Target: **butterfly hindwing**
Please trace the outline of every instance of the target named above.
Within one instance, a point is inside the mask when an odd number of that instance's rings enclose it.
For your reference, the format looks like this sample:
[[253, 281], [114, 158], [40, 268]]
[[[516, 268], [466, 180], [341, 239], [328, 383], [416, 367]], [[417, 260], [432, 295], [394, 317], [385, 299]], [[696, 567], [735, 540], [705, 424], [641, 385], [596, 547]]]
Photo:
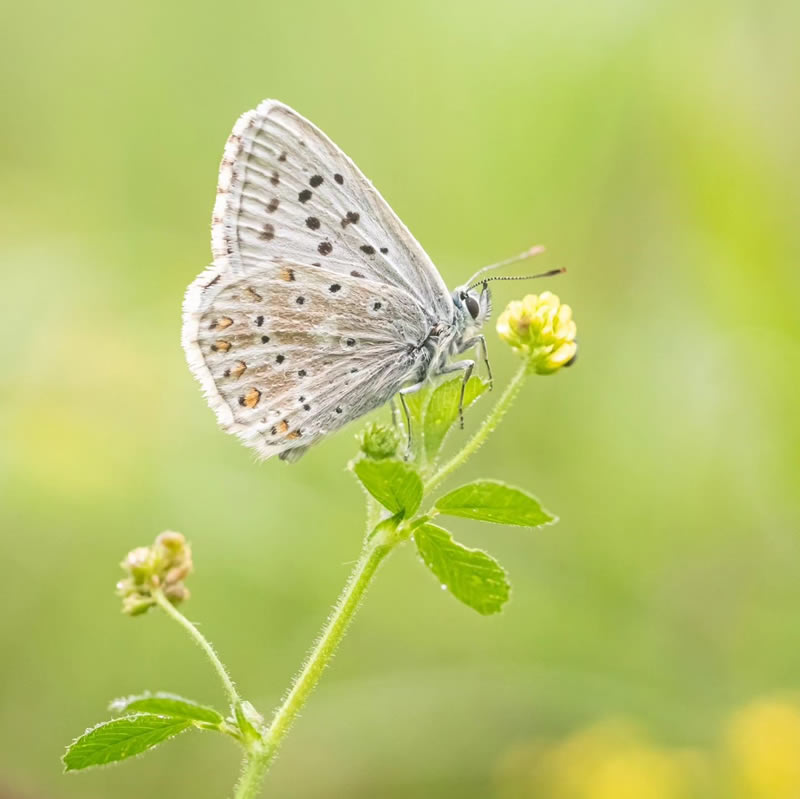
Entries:
[[192, 342], [190, 362], [223, 426], [265, 457], [307, 448], [321, 437], [384, 403], [418, 372], [419, 341], [426, 336], [427, 324], [415, 301], [401, 289], [366, 278], [343, 276], [329, 269], [283, 261], [264, 265], [244, 276], [226, 275], [204, 290], [200, 307], [186, 317], [185, 325]]

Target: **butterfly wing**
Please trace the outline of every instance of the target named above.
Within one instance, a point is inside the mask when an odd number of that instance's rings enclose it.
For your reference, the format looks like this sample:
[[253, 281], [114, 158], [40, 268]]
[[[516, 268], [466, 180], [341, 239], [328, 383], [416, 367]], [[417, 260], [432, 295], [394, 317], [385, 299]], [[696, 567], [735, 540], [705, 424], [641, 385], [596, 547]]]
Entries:
[[451, 321], [454, 307], [444, 282], [429, 257], [378, 192], [354, 164], [324, 133], [289, 107], [271, 99], [239, 118], [224, 150], [212, 222], [212, 247], [216, 267], [242, 274], [277, 257], [303, 264], [318, 264], [346, 276], [356, 271], [371, 279], [402, 288], [424, 309], [431, 323]]
[[419, 372], [419, 344], [428, 331], [427, 320], [414, 299], [403, 290], [379, 281], [339, 274], [335, 270], [282, 260], [262, 265], [245, 275], [203, 276], [196, 281], [198, 305], [184, 317], [184, 342], [191, 366], [222, 426], [265, 458], [277, 454], [292, 460], [323, 436], [386, 402], [403, 384]]

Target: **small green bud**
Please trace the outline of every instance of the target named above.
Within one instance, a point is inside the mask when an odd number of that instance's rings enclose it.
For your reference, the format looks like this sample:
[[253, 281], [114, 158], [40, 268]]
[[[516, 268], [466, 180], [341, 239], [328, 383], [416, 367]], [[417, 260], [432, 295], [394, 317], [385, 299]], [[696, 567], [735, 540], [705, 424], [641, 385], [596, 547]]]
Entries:
[[544, 292], [540, 295], [528, 295], [521, 301], [512, 301], [497, 320], [498, 335], [528, 362], [529, 371], [542, 375], [551, 374], [573, 363], [577, 354], [576, 327], [570, 306], [561, 303], [558, 297], [550, 292]]
[[134, 582], [138, 583], [142, 583], [146, 581], [152, 572], [152, 553], [150, 547], [138, 547], [129, 552], [121, 566], [129, 572]]
[[155, 600], [137, 594], [133, 594], [123, 598], [122, 607], [122, 612], [127, 615], [132, 616], [140, 615], [144, 613], [155, 604]]
[[371, 422], [363, 431], [360, 444], [362, 452], [368, 457], [375, 460], [381, 460], [392, 457], [396, 454], [399, 443], [399, 438], [394, 428]]
[[183, 582], [193, 569], [191, 550], [184, 536], [177, 532], [167, 531], [160, 534], [150, 547], [138, 547], [130, 551], [121, 564], [127, 576], [116, 584], [117, 593], [122, 599], [122, 609], [125, 614], [133, 616], [142, 614], [155, 604], [152, 593], [159, 588], [172, 603], [176, 604], [189, 598], [189, 592]]
[[163, 589], [164, 595], [174, 604], [187, 600], [190, 596], [189, 589], [182, 584], [167, 584]]
[[181, 552], [186, 546], [186, 539], [182, 534], [172, 531], [164, 531], [157, 536], [156, 540], [156, 544], [162, 547], [169, 552], [177, 554]]

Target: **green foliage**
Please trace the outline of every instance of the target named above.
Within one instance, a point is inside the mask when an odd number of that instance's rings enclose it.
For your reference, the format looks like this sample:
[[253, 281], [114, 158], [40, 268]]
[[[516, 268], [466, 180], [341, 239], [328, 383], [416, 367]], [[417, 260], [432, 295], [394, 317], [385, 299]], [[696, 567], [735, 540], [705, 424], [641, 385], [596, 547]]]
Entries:
[[377, 536], [389, 537], [393, 536], [403, 519], [403, 512], [401, 511], [394, 515], [381, 521], [368, 533], [367, 540], [370, 540]]
[[192, 726], [192, 721], [186, 718], [175, 717], [148, 713], [127, 716], [101, 723], [85, 732], [69, 746], [63, 758], [66, 772], [104, 765], [133, 757], [153, 748], [164, 741], [177, 735]]
[[374, 461], [366, 458], [355, 461], [353, 470], [368, 492], [386, 508], [393, 513], [403, 512], [406, 517], [412, 516], [418, 510], [423, 494], [423, 485], [420, 477], [413, 465], [395, 460]]
[[176, 695], [163, 692], [152, 693], [120, 698], [113, 701], [110, 706], [111, 711], [118, 714], [147, 713], [202, 722], [219, 727], [225, 722], [223, 716], [213, 708], [201, 705], [193, 701]]
[[430, 388], [426, 387], [421, 390], [405, 396], [405, 401], [411, 420], [414, 429], [419, 430], [423, 422], [425, 410], [430, 394]]
[[[435, 458], [444, 442], [447, 434], [459, 418], [458, 409], [462, 383], [461, 377], [443, 383], [430, 393], [430, 397], [425, 408], [423, 430], [425, 455], [430, 461]], [[489, 383], [476, 376], [472, 376], [465, 387], [463, 407], [465, 409], [472, 405], [489, 387]]]
[[441, 527], [428, 523], [415, 527], [413, 535], [418, 551], [423, 561], [438, 579], [441, 585], [461, 601], [484, 616], [499, 612], [509, 597], [510, 588], [504, 570], [496, 561], [483, 551], [468, 548], [454, 541], [451, 534]]
[[528, 493], [498, 481], [480, 480], [462, 486], [439, 498], [434, 505], [440, 513], [449, 515], [496, 523], [530, 527], [534, 527], [555, 522], [556, 518], [542, 508], [538, 500]]

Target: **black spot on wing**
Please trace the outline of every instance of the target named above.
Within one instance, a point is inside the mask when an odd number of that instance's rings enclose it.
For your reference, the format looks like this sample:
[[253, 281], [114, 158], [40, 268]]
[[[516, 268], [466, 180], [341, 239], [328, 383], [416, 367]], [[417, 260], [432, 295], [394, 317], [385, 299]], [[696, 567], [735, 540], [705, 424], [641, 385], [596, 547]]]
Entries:
[[344, 230], [349, 224], [355, 224], [359, 222], [360, 216], [358, 212], [352, 211], [348, 211], [345, 216], [341, 220], [341, 226]]

